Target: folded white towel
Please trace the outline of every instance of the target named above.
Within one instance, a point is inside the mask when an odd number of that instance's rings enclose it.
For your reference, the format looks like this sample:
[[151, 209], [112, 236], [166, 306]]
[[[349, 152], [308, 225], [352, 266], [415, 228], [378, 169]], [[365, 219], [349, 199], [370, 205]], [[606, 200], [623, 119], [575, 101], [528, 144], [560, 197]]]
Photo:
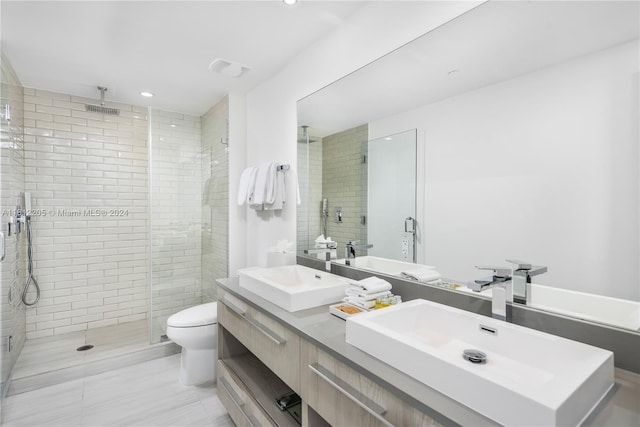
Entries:
[[274, 189], [275, 185], [275, 171], [277, 164], [274, 162], [267, 162], [260, 165], [257, 172], [253, 199], [251, 204], [251, 208], [256, 209], [262, 209], [262, 205], [265, 203], [273, 203], [275, 191]]
[[349, 296], [344, 298], [344, 301], [352, 304], [362, 308], [370, 309], [375, 307], [375, 301], [366, 301], [359, 298]]
[[386, 281], [375, 276], [373, 276], [357, 281], [351, 281], [350, 284], [352, 286], [360, 289], [363, 293], [370, 294], [385, 291], [391, 290], [392, 287], [390, 283]]
[[247, 187], [247, 196], [246, 203], [250, 205], [253, 203], [253, 199], [255, 194], [255, 184], [257, 176], [258, 169], [255, 167], [253, 167], [250, 175], [249, 180]]
[[391, 295], [391, 291], [386, 291], [369, 294], [364, 293], [360, 289], [356, 290], [349, 287], [345, 292], [346, 296], [352, 297], [359, 298], [363, 300], [370, 301], [374, 300], [377, 298], [389, 295]]
[[442, 277], [440, 273], [434, 269], [426, 268], [412, 268], [401, 272], [401, 277], [407, 278], [421, 282], [428, 282], [439, 279]]
[[238, 205], [242, 205], [246, 202], [250, 202], [252, 196], [255, 182], [256, 167], [247, 167], [242, 172], [238, 189], [237, 202]]
[[[265, 189], [265, 197], [263, 203], [266, 204], [272, 204], [275, 202], [277, 195], [277, 184], [278, 168], [279, 164], [275, 162], [271, 162], [268, 169], [266, 182]], [[280, 175], [284, 176], [281, 170]]]
[[267, 203], [265, 200], [264, 209], [267, 210], [278, 210], [282, 209], [285, 202], [286, 196], [285, 179], [285, 175], [284, 171], [276, 169], [275, 174], [275, 197], [273, 203]]

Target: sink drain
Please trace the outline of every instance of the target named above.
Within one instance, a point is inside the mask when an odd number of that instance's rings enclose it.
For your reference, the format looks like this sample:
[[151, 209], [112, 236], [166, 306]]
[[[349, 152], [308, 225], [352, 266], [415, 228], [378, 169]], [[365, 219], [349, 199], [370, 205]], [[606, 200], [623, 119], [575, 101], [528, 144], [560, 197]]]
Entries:
[[468, 361], [475, 364], [482, 364], [486, 363], [487, 358], [486, 354], [478, 350], [471, 349], [467, 349], [463, 351], [463, 358]]
[[91, 345], [84, 345], [79, 347], [75, 350], [80, 351], [86, 351], [91, 349], [95, 346]]

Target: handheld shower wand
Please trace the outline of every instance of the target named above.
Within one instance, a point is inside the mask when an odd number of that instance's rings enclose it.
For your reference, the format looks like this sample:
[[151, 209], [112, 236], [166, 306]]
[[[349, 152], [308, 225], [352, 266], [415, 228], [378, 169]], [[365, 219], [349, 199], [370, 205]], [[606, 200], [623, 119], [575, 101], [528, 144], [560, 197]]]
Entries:
[[[24, 204], [23, 202], [24, 209], [24, 221], [27, 234], [27, 259], [28, 257], [27, 272], [28, 276], [22, 290], [21, 299], [25, 306], [34, 306], [39, 300], [41, 291], [38, 283], [33, 273], [32, 235], [31, 224], [31, 218], [30, 214], [31, 210], [31, 198], [29, 192], [24, 192]], [[29, 289], [33, 285], [36, 291], [36, 296], [34, 300], [30, 302], [28, 301], [27, 296]], [[9, 298], [11, 299], [11, 294], [9, 294]]]
[[327, 234], [327, 219], [329, 215], [328, 205], [328, 201], [327, 198], [323, 198], [322, 203], [322, 208], [323, 228], [323, 234], [326, 238]]

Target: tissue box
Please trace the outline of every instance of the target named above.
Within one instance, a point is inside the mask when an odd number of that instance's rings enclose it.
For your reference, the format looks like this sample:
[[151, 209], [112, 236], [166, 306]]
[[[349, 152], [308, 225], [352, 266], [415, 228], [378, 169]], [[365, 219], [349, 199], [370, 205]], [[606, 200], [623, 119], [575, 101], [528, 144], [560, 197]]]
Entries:
[[276, 267], [290, 265], [296, 265], [296, 257], [295, 253], [291, 252], [268, 252], [267, 257], [267, 267]]

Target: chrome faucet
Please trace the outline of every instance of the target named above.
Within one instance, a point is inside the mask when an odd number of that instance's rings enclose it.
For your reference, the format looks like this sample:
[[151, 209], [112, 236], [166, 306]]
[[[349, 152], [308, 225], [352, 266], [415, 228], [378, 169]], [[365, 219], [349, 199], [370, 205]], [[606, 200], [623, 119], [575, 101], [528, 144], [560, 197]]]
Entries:
[[347, 261], [346, 261], [346, 265], [351, 265], [348, 261], [350, 259], [355, 259], [356, 257], [356, 248], [359, 249], [365, 249], [372, 248], [374, 244], [358, 244], [358, 240], [351, 240], [346, 243], [346, 250], [345, 257]]
[[331, 271], [331, 249], [335, 250], [335, 248], [319, 248], [315, 249], [306, 249], [304, 250], [304, 254], [310, 254], [308, 255], [316, 254], [320, 254], [324, 253], [325, 255], [325, 267], [326, 271]]
[[518, 260], [505, 260], [515, 265], [512, 270], [513, 292], [513, 300], [518, 303], [530, 305], [531, 299], [531, 293], [528, 284], [531, 284], [531, 277], [547, 272], [548, 270], [546, 266], [538, 266]]
[[493, 270], [493, 275], [487, 278], [475, 280], [467, 283], [467, 287], [475, 292], [481, 292], [488, 289], [492, 289], [492, 317], [500, 320], [511, 321], [511, 305], [506, 303], [513, 302], [513, 289], [511, 273], [513, 271], [508, 267], [486, 266], [474, 266], [480, 270]]

